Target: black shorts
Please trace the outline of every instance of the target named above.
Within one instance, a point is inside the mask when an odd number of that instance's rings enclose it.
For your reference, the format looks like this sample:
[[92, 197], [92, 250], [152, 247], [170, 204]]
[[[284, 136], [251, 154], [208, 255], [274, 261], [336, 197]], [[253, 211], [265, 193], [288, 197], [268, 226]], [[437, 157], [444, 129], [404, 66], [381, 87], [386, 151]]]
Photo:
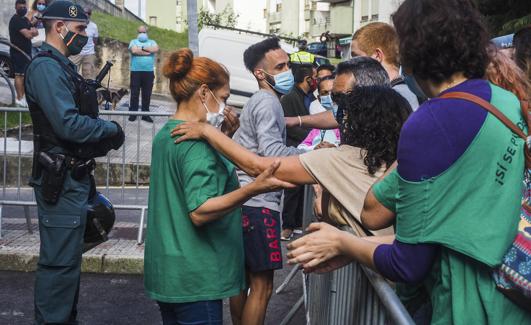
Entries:
[[21, 53], [17, 51], [10, 51], [10, 58], [13, 66], [14, 74], [17, 75], [24, 75], [26, 69], [30, 62], [31, 61]]
[[246, 269], [251, 272], [257, 272], [280, 269], [282, 268], [282, 252], [280, 244], [280, 213], [266, 208], [261, 208], [242, 206], [243, 235]]

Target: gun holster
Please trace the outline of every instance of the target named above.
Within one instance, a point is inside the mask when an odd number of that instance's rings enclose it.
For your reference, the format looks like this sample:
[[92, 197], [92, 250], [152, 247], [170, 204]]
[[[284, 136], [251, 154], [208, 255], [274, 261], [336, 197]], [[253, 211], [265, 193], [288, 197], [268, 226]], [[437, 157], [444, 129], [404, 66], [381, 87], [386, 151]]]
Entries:
[[63, 187], [67, 169], [65, 156], [60, 154], [49, 154], [44, 152], [40, 152], [38, 158], [39, 163], [42, 167], [42, 194], [45, 202], [53, 205], [57, 203]]

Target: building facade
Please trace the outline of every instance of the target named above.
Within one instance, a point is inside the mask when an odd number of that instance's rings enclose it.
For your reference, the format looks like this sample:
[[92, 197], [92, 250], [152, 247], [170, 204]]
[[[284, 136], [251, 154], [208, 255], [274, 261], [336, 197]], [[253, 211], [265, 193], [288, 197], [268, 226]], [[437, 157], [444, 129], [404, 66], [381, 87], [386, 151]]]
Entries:
[[330, 19], [329, 4], [323, 2], [311, 0], [267, 0], [264, 12], [264, 16], [266, 20], [267, 32], [269, 33], [292, 37], [301, 37], [306, 39], [315, 40], [319, 39], [320, 35], [328, 30], [330, 26]]
[[336, 34], [341, 34], [352, 35], [356, 30], [365, 25], [372, 22], [380, 22], [391, 23], [391, 15], [399, 6], [404, 0], [351, 0], [347, 1], [343, 0], [319, 0], [330, 4], [330, 9], [331, 23], [330, 32]]
[[299, 36], [311, 40], [318, 40], [322, 33], [327, 32], [336, 37], [352, 35], [357, 29], [371, 22], [383, 22], [390, 23], [391, 15], [404, 0], [267, 0], [266, 8], [264, 12], [267, 22], [267, 32], [295, 37]]
[[[145, 19], [148, 24], [162, 28], [173, 30], [179, 32], [184, 32], [187, 27], [186, 23], [187, 19], [187, 0], [157, 0], [155, 1], [146, 1], [146, 15]], [[198, 10], [204, 9], [212, 13], [220, 13], [228, 7], [234, 8], [233, 0], [197, 0], [197, 4]]]

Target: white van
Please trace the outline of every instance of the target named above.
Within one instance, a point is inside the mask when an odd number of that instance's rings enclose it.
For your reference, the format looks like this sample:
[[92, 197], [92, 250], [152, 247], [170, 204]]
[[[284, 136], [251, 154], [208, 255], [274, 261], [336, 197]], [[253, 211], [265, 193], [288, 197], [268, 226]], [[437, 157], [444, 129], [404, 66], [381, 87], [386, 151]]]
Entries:
[[[252, 95], [254, 92], [258, 91], [258, 86], [255, 78], [245, 67], [243, 60], [243, 53], [248, 47], [269, 37], [264, 34], [225, 29], [216, 29], [203, 27], [199, 34], [199, 55], [210, 58], [224, 65], [230, 73], [230, 81], [231, 95], [228, 101], [230, 105], [237, 107], [242, 107]], [[297, 51], [297, 48], [285, 42], [281, 41], [281, 46], [288, 54]]]

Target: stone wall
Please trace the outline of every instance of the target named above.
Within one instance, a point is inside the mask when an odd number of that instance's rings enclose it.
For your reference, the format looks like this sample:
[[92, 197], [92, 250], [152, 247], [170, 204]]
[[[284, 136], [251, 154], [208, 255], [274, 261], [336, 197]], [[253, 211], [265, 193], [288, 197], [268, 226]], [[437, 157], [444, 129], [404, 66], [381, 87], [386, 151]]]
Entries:
[[9, 36], [8, 27], [10, 18], [12, 17], [15, 12], [15, 1], [13, 0], [0, 0], [0, 37], [4, 37], [8, 38]]
[[[99, 70], [107, 60], [112, 60], [114, 65], [111, 70], [111, 83], [110, 81], [111, 88], [129, 88], [130, 80], [130, 55], [128, 49], [128, 44], [123, 43], [115, 40], [107, 39], [100, 39], [100, 43], [96, 48], [96, 54], [98, 58], [97, 64]], [[169, 95], [168, 82], [166, 78], [160, 73], [162, 65], [167, 54], [165, 51], [161, 51], [156, 57], [155, 76], [155, 84], [153, 90], [154, 93]], [[108, 82], [106, 78], [104, 82]]]

